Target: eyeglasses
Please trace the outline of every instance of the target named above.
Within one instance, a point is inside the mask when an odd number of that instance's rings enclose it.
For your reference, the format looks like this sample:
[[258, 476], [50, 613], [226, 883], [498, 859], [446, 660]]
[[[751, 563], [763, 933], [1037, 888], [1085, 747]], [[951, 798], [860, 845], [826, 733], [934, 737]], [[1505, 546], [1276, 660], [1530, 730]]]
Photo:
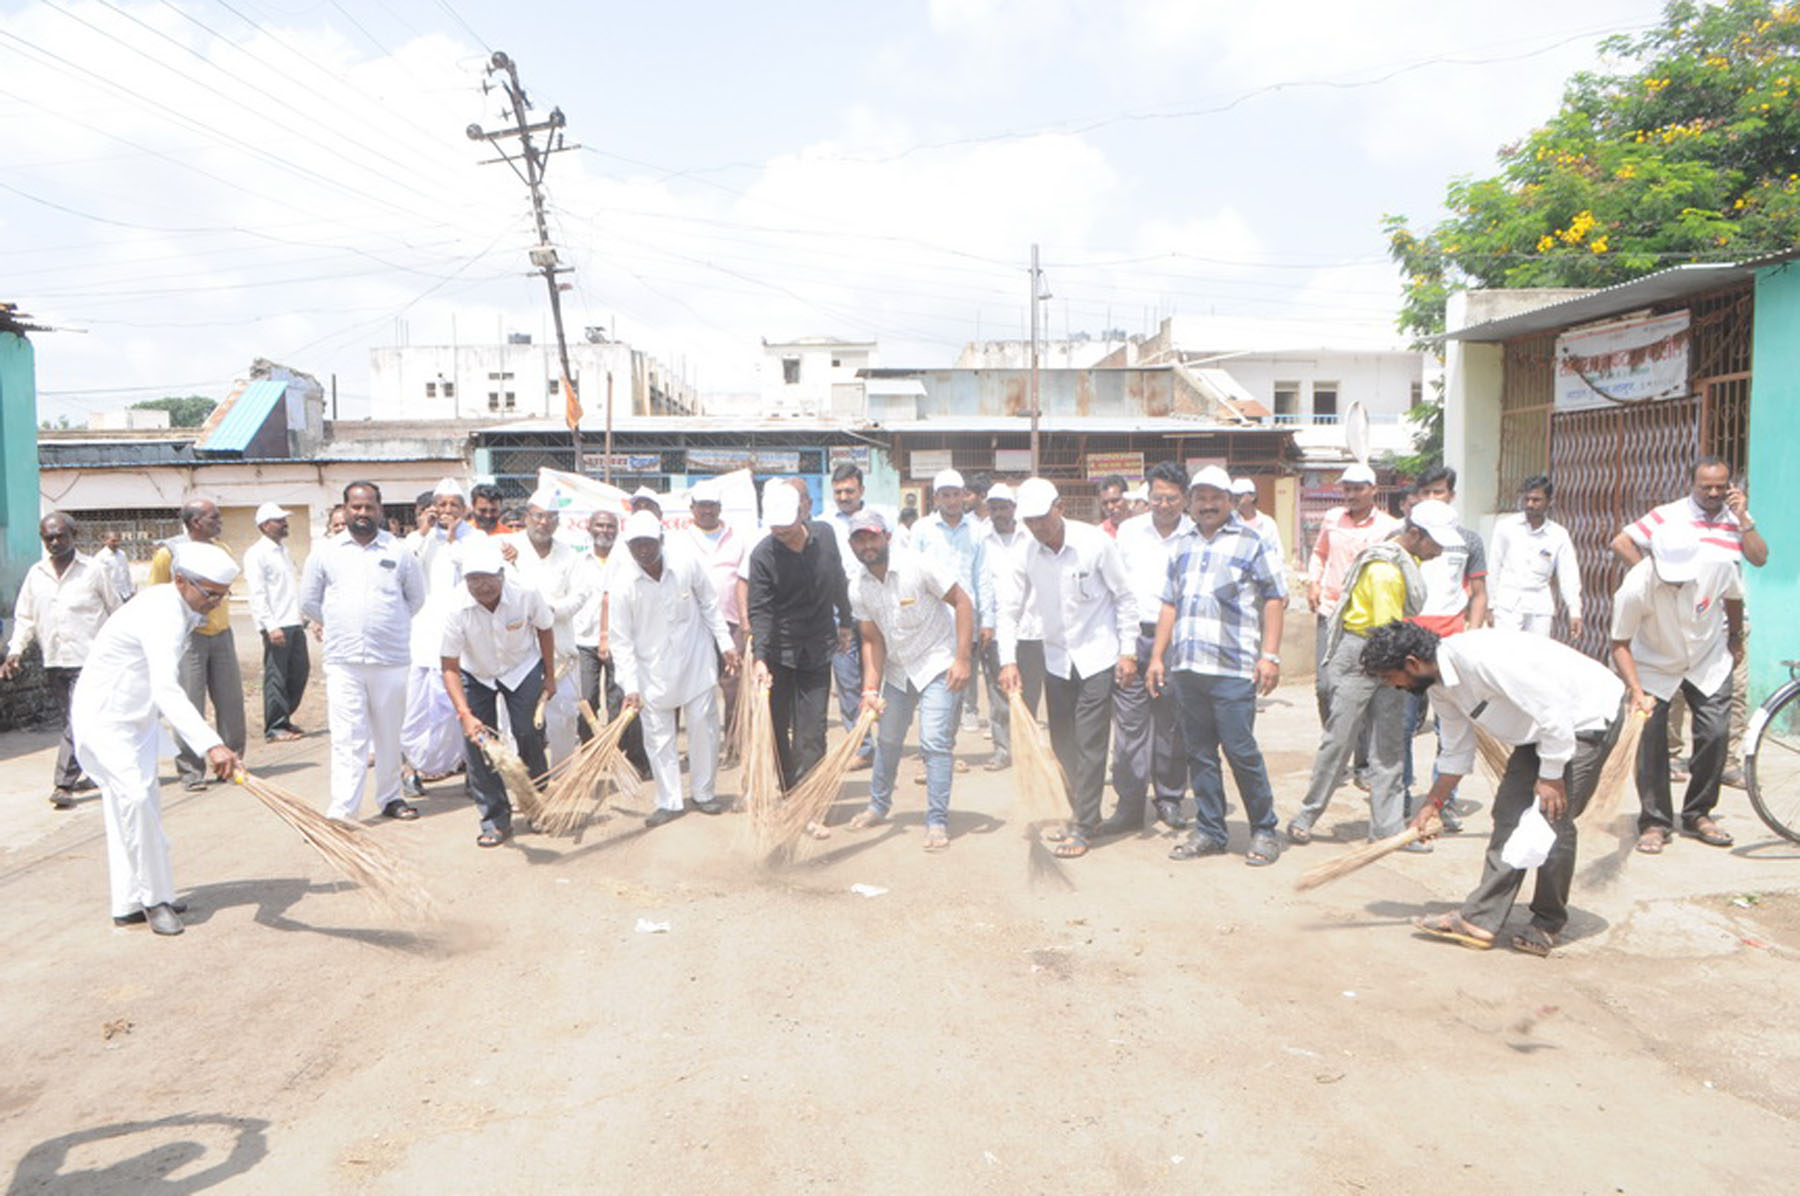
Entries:
[[1154, 506], [1180, 506], [1184, 501], [1184, 495], [1162, 493], [1160, 494], [1153, 494], [1148, 497], [1148, 502]]

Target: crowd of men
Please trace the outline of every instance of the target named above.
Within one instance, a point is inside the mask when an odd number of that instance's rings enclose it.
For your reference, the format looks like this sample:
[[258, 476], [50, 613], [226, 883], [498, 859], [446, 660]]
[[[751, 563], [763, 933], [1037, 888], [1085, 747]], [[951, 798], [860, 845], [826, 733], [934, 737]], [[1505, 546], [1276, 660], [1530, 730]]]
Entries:
[[[1013, 485], [938, 473], [928, 514], [911, 521], [868, 501], [857, 465], [835, 469], [829, 517], [817, 519], [803, 478], [767, 482], [756, 527], [730, 525], [716, 480], [690, 490], [688, 519], [669, 521], [651, 490], [587, 519], [585, 553], [560, 539], [557, 495], [540, 490], [509, 520], [496, 487], [446, 480], [416, 500], [416, 527], [403, 537], [387, 529], [379, 485], [354, 482], [302, 566], [288, 552], [289, 512], [265, 503], [240, 562], [222, 542], [219, 506], [196, 496], [181, 509], [184, 532], [157, 546], [138, 594], [114, 535], [93, 558], [78, 552], [75, 520], [55, 511], [40, 524], [45, 556], [27, 575], [1, 677], [12, 677], [35, 640], [51, 696], [67, 715], [50, 801], [62, 808], [95, 783], [106, 815], [115, 921], [181, 931], [157, 799], [160, 722], [175, 730], [179, 779], [191, 790], [235, 774], [247, 749], [244, 691], [225, 595], [241, 570], [262, 649], [262, 730], [268, 742], [292, 740], [316, 649], [324, 674], [331, 817], [358, 819], [371, 778], [379, 816], [410, 822], [426, 785], [462, 774], [487, 849], [513, 834], [513, 808], [487, 748], [504, 740], [534, 777], [548, 774], [594, 732], [589, 721], [637, 711], [622, 748], [656, 794], [647, 825], [726, 810], [717, 788], [745, 679], [767, 691], [783, 787], [792, 787], [824, 757], [834, 685], [840, 722], [877, 717], [859, 767], [870, 767], [869, 803], [848, 825], [860, 831], [891, 816], [906, 736], [917, 726], [928, 852], [949, 847], [958, 734], [988, 732], [987, 770], [1013, 766], [1012, 695], [1036, 719], [1040, 696], [1051, 746], [1068, 780], [1072, 818], [1049, 838], [1055, 855], [1070, 859], [1155, 821], [1181, 832], [1172, 859], [1226, 855], [1231, 840], [1223, 767], [1230, 767], [1249, 828], [1244, 862], [1269, 866], [1291, 845], [1306, 845], [1339, 787], [1353, 782], [1367, 793], [1371, 840], [1417, 828], [1414, 851], [1459, 828], [1456, 783], [1472, 769], [1476, 725], [1516, 750], [1498, 790], [1484, 878], [1461, 911], [1422, 922], [1424, 931], [1474, 947], [1493, 944], [1523, 879], [1502, 848], [1534, 807], [1557, 828], [1518, 949], [1546, 953], [1563, 927], [1578, 814], [1629, 710], [1648, 715], [1638, 762], [1641, 852], [1658, 854], [1677, 830], [1711, 845], [1732, 842], [1711, 814], [1731, 771], [1732, 696], [1742, 690], [1742, 569], [1769, 554], [1724, 463], [1706, 457], [1692, 468], [1693, 491], [1624, 527], [1613, 547], [1630, 568], [1612, 603], [1611, 670], [1554, 639], [1559, 603], [1572, 638], [1582, 633], [1580, 574], [1569, 533], [1550, 519], [1552, 483], [1532, 477], [1487, 544], [1457, 518], [1454, 470], [1426, 469], [1393, 513], [1379, 508], [1375, 474], [1353, 465], [1306, 556], [1305, 599], [1316, 620], [1319, 739], [1308, 786], [1282, 827], [1256, 727], [1258, 701], [1280, 683], [1290, 564], [1252, 480], [1160, 462], [1136, 490], [1105, 480], [1099, 523], [1069, 518], [1056, 483], [1038, 476]], [[1692, 749], [1679, 813], [1672, 799], [1671, 712], [1679, 701], [1690, 713]], [[1412, 744], [1429, 719], [1439, 738], [1430, 782], [1414, 782]]]

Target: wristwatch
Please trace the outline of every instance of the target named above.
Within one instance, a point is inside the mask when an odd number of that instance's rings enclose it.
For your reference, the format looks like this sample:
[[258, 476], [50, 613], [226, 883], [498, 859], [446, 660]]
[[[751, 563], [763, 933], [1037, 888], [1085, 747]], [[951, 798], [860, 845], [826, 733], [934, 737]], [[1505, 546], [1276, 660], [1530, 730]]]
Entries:
[[1281, 657], [1275, 653], [1263, 652], [1261, 658], [1269, 661], [1279, 666], [1282, 662]]

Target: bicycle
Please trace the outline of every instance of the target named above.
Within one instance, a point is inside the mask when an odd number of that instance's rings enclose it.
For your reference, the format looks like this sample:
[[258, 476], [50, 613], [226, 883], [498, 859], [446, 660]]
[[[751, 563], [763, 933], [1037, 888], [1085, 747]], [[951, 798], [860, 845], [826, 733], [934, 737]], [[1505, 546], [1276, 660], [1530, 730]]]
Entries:
[[1753, 714], [1747, 727], [1744, 766], [1747, 792], [1754, 810], [1771, 830], [1790, 841], [1800, 842], [1800, 661], [1783, 661], [1791, 680], [1770, 696]]

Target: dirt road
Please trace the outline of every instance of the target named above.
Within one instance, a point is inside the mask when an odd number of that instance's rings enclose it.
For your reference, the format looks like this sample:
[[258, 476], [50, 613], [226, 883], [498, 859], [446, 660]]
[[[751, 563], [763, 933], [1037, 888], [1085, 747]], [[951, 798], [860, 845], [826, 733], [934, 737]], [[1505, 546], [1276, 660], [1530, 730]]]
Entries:
[[[903, 767], [898, 819], [861, 836], [840, 829], [812, 860], [771, 875], [745, 862], [743, 818], [690, 816], [652, 832], [624, 811], [577, 842], [526, 834], [498, 851], [475, 848], [476, 818], [456, 783], [435, 786], [423, 820], [374, 830], [417, 862], [446, 910], [440, 927], [397, 927], [333, 880], [302, 843], [238, 789], [164, 793], [189, 932], [174, 940], [110, 926], [98, 802], [58, 815], [41, 800], [50, 767], [44, 737], [0, 738], [7, 1062], [0, 1080], [0, 1152], [15, 1192], [316, 1192], [801, 1191], [1790, 1192], [1800, 1171], [1800, 850], [1770, 840], [1734, 790], [1722, 810], [1741, 845], [1729, 853], [1681, 840], [1662, 858], [1633, 858], [1610, 886], [1578, 883], [1573, 940], [1549, 960], [1447, 947], [1413, 936], [1406, 919], [1452, 906], [1477, 877], [1489, 787], [1468, 782], [1484, 811], [1430, 856], [1400, 856], [1305, 896], [1291, 889], [1299, 872], [1342, 848], [1322, 840], [1258, 871], [1232, 857], [1177, 864], [1158, 834], [1114, 843], [1062, 868], [1068, 884], [1030, 883], [1006, 773], [959, 776], [949, 852], [922, 853], [922, 791]], [[1299, 801], [1317, 728], [1307, 685], [1288, 685], [1258, 723], [1284, 814]], [[324, 806], [326, 743], [319, 737], [254, 751], [258, 770]], [[1342, 791], [1321, 826], [1352, 840], [1367, 828], [1361, 793]], [[856, 774], [835, 817], [858, 809], [867, 773]]]

